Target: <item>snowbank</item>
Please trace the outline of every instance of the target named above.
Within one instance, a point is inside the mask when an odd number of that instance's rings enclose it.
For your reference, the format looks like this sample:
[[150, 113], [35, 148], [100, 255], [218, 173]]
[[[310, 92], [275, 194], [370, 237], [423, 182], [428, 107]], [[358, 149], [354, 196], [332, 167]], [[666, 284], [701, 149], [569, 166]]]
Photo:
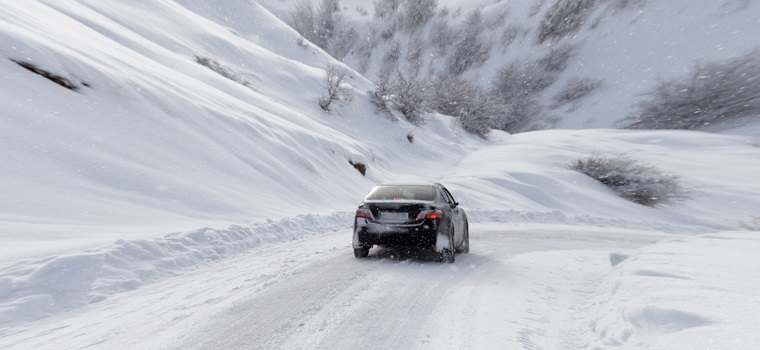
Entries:
[[760, 300], [757, 295], [757, 288], [760, 284], [760, 259], [757, 254], [760, 249], [760, 239], [757, 232], [723, 232], [695, 237], [667, 241], [640, 249], [614, 268], [601, 285], [593, 304], [589, 308], [589, 328], [592, 332], [587, 348], [600, 349], [646, 349], [650, 350], [707, 349], [760, 349], [760, 336], [757, 332], [757, 316], [760, 312]]
[[119, 240], [110, 246], [68, 255], [52, 256], [36, 260], [22, 261], [0, 270], [0, 329], [10, 324], [33, 320], [99, 301], [118, 293], [136, 289], [146, 284], [185, 272], [206, 263], [235, 255], [263, 244], [306, 237], [349, 227], [353, 212], [344, 212], [327, 216], [307, 215], [276, 221], [269, 221], [246, 226], [236, 225], [223, 229], [204, 228], [189, 232], [171, 234], [159, 239], [147, 240]]

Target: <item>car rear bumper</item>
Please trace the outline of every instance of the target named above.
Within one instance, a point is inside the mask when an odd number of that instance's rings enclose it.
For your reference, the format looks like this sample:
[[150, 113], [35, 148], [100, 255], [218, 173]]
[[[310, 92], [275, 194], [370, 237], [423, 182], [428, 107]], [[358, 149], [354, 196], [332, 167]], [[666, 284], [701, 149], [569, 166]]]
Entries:
[[355, 231], [353, 244], [355, 248], [365, 247], [373, 245], [398, 246], [431, 247], [435, 247], [437, 235], [437, 230], [435, 226], [428, 223], [424, 223], [413, 225], [393, 225], [366, 223], [363, 225], [357, 225]]

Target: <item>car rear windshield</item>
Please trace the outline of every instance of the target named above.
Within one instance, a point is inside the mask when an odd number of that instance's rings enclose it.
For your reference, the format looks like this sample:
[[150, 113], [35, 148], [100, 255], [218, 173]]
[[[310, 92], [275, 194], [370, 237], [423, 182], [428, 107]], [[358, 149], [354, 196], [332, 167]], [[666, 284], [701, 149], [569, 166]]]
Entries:
[[435, 190], [433, 186], [419, 185], [405, 185], [401, 186], [378, 186], [373, 189], [367, 197], [366, 199], [370, 201], [395, 200], [433, 201], [435, 198]]

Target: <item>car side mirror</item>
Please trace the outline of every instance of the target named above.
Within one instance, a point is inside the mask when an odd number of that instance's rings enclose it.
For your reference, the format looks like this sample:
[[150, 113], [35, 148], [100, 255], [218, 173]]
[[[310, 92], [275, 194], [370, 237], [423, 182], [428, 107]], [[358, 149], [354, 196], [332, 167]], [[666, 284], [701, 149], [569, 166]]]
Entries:
[[459, 203], [457, 202], [453, 202], [451, 205], [452, 208], [457, 208], [459, 205]]

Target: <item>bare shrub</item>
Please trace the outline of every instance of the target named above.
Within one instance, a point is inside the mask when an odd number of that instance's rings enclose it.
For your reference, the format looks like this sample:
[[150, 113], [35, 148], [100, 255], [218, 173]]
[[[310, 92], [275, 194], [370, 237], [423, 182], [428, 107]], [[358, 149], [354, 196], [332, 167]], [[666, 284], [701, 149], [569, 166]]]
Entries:
[[539, 116], [544, 108], [538, 102], [537, 96], [556, 81], [556, 73], [547, 71], [538, 62], [526, 62], [522, 63], [512, 63], [499, 71], [492, 83], [491, 93], [498, 102], [505, 106], [505, 111], [494, 123], [495, 128], [512, 132], [518, 132], [530, 124], [531, 120]]
[[456, 75], [461, 74], [472, 67], [483, 63], [488, 59], [490, 50], [490, 43], [484, 41], [481, 37], [484, 27], [482, 15], [480, 10], [474, 10], [468, 17], [466, 21], [462, 39], [457, 43], [451, 56], [449, 56], [448, 65], [449, 72]]
[[326, 95], [319, 99], [319, 105], [324, 111], [329, 112], [333, 103], [341, 101], [346, 101], [350, 100], [352, 96], [350, 88], [347, 87], [343, 84], [348, 77], [348, 72], [340, 67], [329, 65], [326, 70], [326, 76], [325, 80], [326, 84]]
[[477, 87], [465, 79], [451, 75], [441, 75], [433, 79], [431, 91], [429, 95], [429, 104], [431, 108], [442, 114], [453, 116], [458, 116], [468, 102], [477, 92]]
[[547, 54], [538, 60], [538, 62], [542, 69], [548, 72], [553, 72], [558, 73], [564, 71], [568, 66], [571, 60], [575, 55], [575, 45], [563, 44], [551, 48]]
[[340, 12], [341, 8], [339, 0], [321, 0], [319, 4], [316, 8], [307, 0], [303, 0], [294, 7], [290, 14], [290, 23], [293, 28], [305, 38], [332, 55], [336, 57], [344, 57], [356, 43], [358, 35], [355, 29], [345, 22]]
[[409, 132], [406, 136], [407, 139], [409, 143], [414, 143], [414, 140], [415, 136], [413, 132]]
[[358, 31], [352, 27], [347, 25], [345, 26], [341, 26], [333, 38], [332, 42], [330, 44], [330, 48], [329, 52], [337, 59], [342, 60], [356, 47], [359, 37]]
[[423, 56], [425, 52], [426, 48], [426, 43], [422, 36], [423, 35], [416, 34], [411, 36], [408, 43], [406, 59], [414, 73], [417, 74], [424, 63], [423, 60]]
[[496, 100], [493, 96], [483, 91], [477, 90], [466, 102], [460, 109], [458, 116], [462, 126], [467, 131], [478, 136], [485, 137], [491, 130], [493, 124], [499, 114], [504, 112], [504, 108]]
[[395, 108], [404, 115], [409, 122], [419, 125], [423, 122], [421, 114], [428, 110], [427, 99], [426, 101], [427, 86], [423, 81], [414, 76], [405, 76], [402, 72], [397, 71], [390, 85], [391, 95], [391, 100]]
[[686, 193], [680, 182], [679, 177], [665, 173], [652, 166], [644, 164], [623, 155], [611, 157], [594, 156], [579, 160], [570, 166], [571, 169], [578, 171], [600, 182], [626, 199], [639, 204], [652, 207], [662, 204], [671, 203], [686, 198]]
[[382, 79], [378, 84], [375, 89], [376, 90], [370, 92], [370, 102], [376, 107], [376, 111], [392, 117], [391, 108], [393, 96], [389, 84], [388, 79]]
[[[69, 90], [75, 91], [79, 90], [79, 86], [71, 80], [67, 78], [44, 69], [33, 63], [14, 59], [9, 60], [15, 63], [21, 67], [50, 81], [56, 84]], [[82, 82], [83, 86], [89, 86], [89, 84]]]
[[216, 73], [223, 77], [247, 87], [251, 87], [251, 84], [237, 73], [212, 58], [200, 56], [195, 56], [195, 61], [199, 64], [206, 67]]
[[393, 72], [397, 70], [398, 65], [402, 52], [402, 48], [400, 42], [394, 39], [389, 45], [387, 50], [382, 58], [379, 74], [382, 77], [387, 77], [392, 76]]
[[558, 95], [554, 97], [555, 106], [560, 106], [578, 101], [590, 95], [602, 85], [602, 81], [600, 80], [585, 78], [573, 78], [568, 81], [566, 85]]
[[302, 0], [294, 7], [290, 14], [290, 25], [302, 36], [313, 43], [317, 44], [317, 39], [315, 25], [315, 19], [314, 8], [308, 0]]
[[438, 5], [437, 0], [406, 0], [401, 5], [401, 12], [403, 15], [403, 28], [410, 32], [414, 31], [423, 26], [435, 15]]
[[535, 61], [521, 62], [512, 62], [497, 72], [491, 86], [491, 93], [504, 108], [505, 112], [499, 115], [492, 126], [496, 128], [512, 132], [524, 131], [536, 122], [540, 122], [545, 107], [539, 101], [539, 95], [556, 82], [560, 74], [568, 67], [570, 59], [574, 56], [574, 47], [570, 45], [562, 45], [554, 48], [543, 57]]
[[506, 105], [515, 100], [536, 95], [551, 85], [556, 81], [556, 74], [546, 71], [542, 66], [535, 62], [516, 62], [508, 65], [497, 72], [492, 84], [492, 89], [495, 95], [500, 97]]
[[661, 81], [646, 101], [640, 102], [638, 114], [630, 117], [628, 128], [639, 129], [697, 129], [716, 123], [743, 118], [760, 116], [760, 49], [746, 55], [720, 63], [699, 64], [688, 77], [681, 80]]
[[401, 4], [401, 0], [374, 0], [374, 14], [376, 18], [381, 19], [385, 19], [393, 17], [398, 10]]
[[538, 38], [539, 44], [551, 39], [558, 39], [567, 36], [576, 32], [583, 26], [595, 5], [597, 0], [557, 0], [547, 11], [540, 25]]
[[436, 54], [441, 56], [446, 55], [451, 44], [456, 41], [457, 33], [449, 26], [449, 22], [447, 18], [438, 18], [433, 21], [429, 34], [429, 39]]
[[365, 73], [369, 70], [374, 50], [377, 44], [374, 40], [374, 33], [371, 34], [359, 40], [353, 52], [354, 57], [357, 59], [357, 68], [360, 73]]

